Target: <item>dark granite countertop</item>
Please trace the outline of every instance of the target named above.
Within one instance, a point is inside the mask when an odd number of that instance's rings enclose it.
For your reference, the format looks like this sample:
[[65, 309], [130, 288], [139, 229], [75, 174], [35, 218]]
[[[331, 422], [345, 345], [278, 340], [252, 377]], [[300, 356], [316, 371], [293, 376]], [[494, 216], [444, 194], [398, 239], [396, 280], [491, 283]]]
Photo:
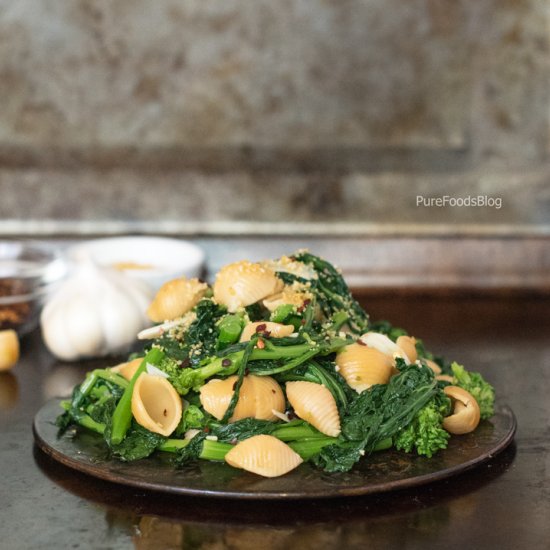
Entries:
[[550, 389], [550, 298], [531, 295], [388, 294], [365, 295], [362, 299], [373, 318], [387, 318], [422, 337], [430, 348], [466, 364], [471, 369], [480, 371], [495, 384], [499, 402], [509, 404], [516, 414], [519, 426], [514, 443], [490, 462], [454, 478], [427, 486], [386, 495], [312, 502], [268, 503], [214, 501], [159, 495], [116, 486], [73, 472], [53, 462], [33, 445], [31, 425], [35, 413], [47, 399], [77, 382], [84, 373], [99, 362], [69, 366], [55, 361], [44, 349], [38, 331], [22, 340], [22, 359], [12, 372], [0, 375], [0, 463], [4, 469], [0, 489], [0, 547], [7, 550], [79, 548], [83, 549], [154, 548], [232, 549], [417, 548], [547, 548], [550, 537], [550, 401], [547, 394]]

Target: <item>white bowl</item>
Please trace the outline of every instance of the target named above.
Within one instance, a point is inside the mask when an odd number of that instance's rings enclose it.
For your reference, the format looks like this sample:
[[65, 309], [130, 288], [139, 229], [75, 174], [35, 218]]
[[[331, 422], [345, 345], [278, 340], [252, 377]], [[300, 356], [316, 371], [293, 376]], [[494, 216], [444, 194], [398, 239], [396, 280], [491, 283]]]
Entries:
[[116, 268], [128, 275], [147, 282], [155, 292], [164, 283], [172, 279], [183, 276], [190, 278], [200, 276], [204, 267], [205, 255], [202, 249], [190, 242], [171, 238], [154, 237], [130, 236], [109, 238], [86, 241], [71, 247], [66, 252], [68, 259], [73, 262], [90, 259], [99, 266]]

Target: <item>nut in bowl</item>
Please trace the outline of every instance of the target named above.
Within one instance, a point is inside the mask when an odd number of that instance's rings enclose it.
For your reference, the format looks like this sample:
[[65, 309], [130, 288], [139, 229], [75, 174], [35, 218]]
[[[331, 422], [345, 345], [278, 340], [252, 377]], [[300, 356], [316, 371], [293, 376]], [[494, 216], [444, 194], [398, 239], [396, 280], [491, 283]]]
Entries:
[[101, 267], [107, 267], [116, 269], [133, 278], [139, 279], [145, 282], [156, 292], [165, 282], [183, 276], [188, 278], [199, 277], [203, 270], [205, 255], [201, 248], [187, 241], [161, 237], [139, 236], [127, 236], [86, 241], [67, 249], [67, 258], [72, 262], [77, 262], [84, 257]]
[[26, 334], [36, 327], [44, 300], [55, 284], [65, 276], [66, 266], [54, 249], [40, 243], [20, 241], [5, 241], [0, 243], [0, 330], [14, 329], [19, 336]]

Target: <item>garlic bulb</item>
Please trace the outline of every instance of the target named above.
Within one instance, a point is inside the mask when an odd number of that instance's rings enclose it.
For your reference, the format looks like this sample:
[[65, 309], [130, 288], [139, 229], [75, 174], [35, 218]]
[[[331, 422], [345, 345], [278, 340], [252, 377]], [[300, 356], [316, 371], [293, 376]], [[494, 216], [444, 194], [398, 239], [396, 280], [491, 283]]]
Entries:
[[84, 262], [76, 267], [74, 274], [50, 297], [43, 310], [40, 321], [44, 342], [53, 355], [63, 360], [73, 360], [83, 357], [98, 357], [126, 351], [135, 340], [138, 332], [150, 324], [145, 313], [152, 298], [152, 292], [144, 283], [112, 270], [99, 268], [90, 262]]

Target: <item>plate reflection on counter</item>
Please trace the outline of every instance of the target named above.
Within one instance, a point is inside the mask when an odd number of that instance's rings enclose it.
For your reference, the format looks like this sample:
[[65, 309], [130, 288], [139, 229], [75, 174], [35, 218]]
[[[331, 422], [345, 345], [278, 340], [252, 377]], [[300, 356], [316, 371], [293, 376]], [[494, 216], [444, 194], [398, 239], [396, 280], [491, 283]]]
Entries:
[[0, 410], [8, 410], [13, 408], [17, 405], [19, 398], [19, 384], [16, 376], [11, 372], [2, 372], [0, 375]]
[[[97, 479], [92, 480], [89, 476], [66, 468], [35, 447], [34, 454], [37, 465], [50, 480], [78, 497], [95, 503], [104, 508], [106, 527], [111, 531], [128, 533], [136, 549], [187, 548], [206, 550], [232, 548], [274, 550], [285, 548], [363, 548], [362, 543], [384, 541], [390, 547], [401, 545], [405, 537], [418, 539], [428, 535], [433, 538], [448, 525], [462, 522], [472, 515], [482, 519], [491, 511], [485, 509], [480, 489], [496, 482], [513, 464], [517, 448], [513, 443], [486, 466], [467, 471], [455, 479], [436, 482], [428, 486], [401, 490], [397, 492], [327, 500], [265, 501], [225, 501], [201, 497], [188, 497], [134, 489]], [[398, 520], [408, 514], [414, 514], [414, 527]]]

